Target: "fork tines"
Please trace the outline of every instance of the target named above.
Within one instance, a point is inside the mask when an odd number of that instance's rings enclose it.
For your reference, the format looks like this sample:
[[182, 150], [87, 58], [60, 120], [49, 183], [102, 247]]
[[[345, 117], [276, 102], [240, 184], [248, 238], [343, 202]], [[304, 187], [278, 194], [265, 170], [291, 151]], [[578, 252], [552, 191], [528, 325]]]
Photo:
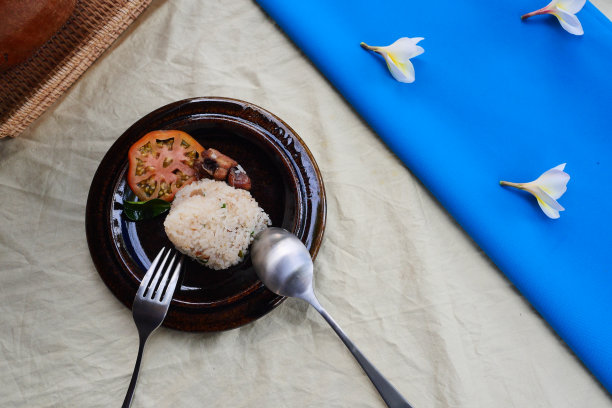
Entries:
[[150, 299], [158, 301], [162, 303], [169, 303], [175, 289], [181, 269], [184, 256], [180, 257], [176, 264], [178, 254], [175, 253], [173, 257], [169, 259], [173, 251], [162, 248], [152, 263], [141, 282], [140, 286], [136, 295], [138, 297]]

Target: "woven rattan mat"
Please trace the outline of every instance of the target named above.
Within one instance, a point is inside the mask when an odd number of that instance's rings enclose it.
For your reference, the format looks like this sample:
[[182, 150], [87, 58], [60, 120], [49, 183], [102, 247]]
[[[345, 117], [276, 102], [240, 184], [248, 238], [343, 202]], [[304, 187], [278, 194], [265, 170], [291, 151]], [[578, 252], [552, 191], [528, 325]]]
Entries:
[[0, 138], [19, 135], [69, 88], [86, 70], [148, 6], [152, 0], [79, 0], [72, 15], [66, 24], [43, 46], [27, 61], [0, 75]]

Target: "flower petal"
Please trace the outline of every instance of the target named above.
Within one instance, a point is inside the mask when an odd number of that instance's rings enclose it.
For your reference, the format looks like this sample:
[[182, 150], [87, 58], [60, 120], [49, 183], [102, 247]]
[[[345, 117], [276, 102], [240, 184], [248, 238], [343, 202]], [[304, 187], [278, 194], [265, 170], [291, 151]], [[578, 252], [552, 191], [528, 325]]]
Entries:
[[583, 35], [584, 33], [583, 29], [580, 22], [576, 16], [565, 11], [557, 7], [554, 9], [553, 13], [558, 19], [562, 27], [567, 31], [572, 34], [577, 35]]
[[409, 59], [403, 61], [399, 61], [393, 54], [387, 53], [383, 53], [385, 60], [390, 71], [392, 75], [397, 81], [407, 83], [411, 83], [415, 81], [415, 73], [413, 65]]
[[538, 186], [527, 186], [526, 184], [525, 189], [531, 193], [535, 196], [540, 207], [545, 214], [550, 218], [556, 219], [560, 217], [559, 211], [564, 211], [565, 209], [553, 198]]
[[566, 165], [566, 163], [563, 163], [553, 168], [554, 169], [555, 169], [563, 171]]
[[420, 37], [412, 38], [402, 37], [394, 42], [394, 43], [386, 47], [381, 47], [380, 50], [393, 54], [397, 59], [403, 61], [408, 60], [417, 56], [423, 53], [424, 49], [416, 44], [425, 38]]
[[552, 208], [545, 204], [543, 201], [536, 197], [539, 205], [542, 210], [548, 217], [552, 219], [556, 219], [560, 218], [560, 214], [559, 211]]
[[537, 179], [532, 182], [527, 184], [536, 186], [540, 188], [554, 199], [558, 199], [567, 191], [567, 184], [570, 179], [570, 175], [563, 171], [565, 163], [545, 172]]
[[575, 14], [579, 12], [584, 6], [586, 2], [586, 0], [556, 0], [556, 6], [561, 9], [571, 14]]

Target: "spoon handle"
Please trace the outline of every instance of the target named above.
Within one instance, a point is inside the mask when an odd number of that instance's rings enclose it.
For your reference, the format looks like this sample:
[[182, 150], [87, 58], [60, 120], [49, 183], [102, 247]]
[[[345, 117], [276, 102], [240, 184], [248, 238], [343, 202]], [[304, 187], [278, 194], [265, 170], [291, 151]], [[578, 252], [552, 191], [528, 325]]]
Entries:
[[321, 306], [316, 298], [313, 296], [310, 298], [306, 299], [322, 316], [334, 330], [355, 358], [369, 378], [377, 390], [388, 407], [393, 408], [413, 408], [406, 400], [393, 386], [370, 362], [353, 343], [325, 309]]

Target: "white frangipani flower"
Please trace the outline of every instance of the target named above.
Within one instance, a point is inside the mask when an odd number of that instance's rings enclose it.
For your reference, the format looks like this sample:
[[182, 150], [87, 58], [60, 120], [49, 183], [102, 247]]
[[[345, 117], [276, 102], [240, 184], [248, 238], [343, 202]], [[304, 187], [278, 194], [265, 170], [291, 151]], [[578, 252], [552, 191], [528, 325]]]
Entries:
[[548, 14], [554, 15], [559, 21], [562, 27], [571, 34], [578, 35], [582, 35], [584, 32], [580, 22], [575, 15], [577, 13], [584, 7], [586, 0], [552, 0], [550, 4], [543, 8], [524, 15], [520, 18], [524, 20], [535, 15]]
[[402, 37], [389, 46], [379, 47], [381, 46], [370, 46], [364, 43], [360, 44], [362, 48], [376, 52], [383, 56], [392, 75], [398, 82], [411, 83], [415, 81], [415, 71], [410, 59], [422, 54], [424, 49], [416, 44], [425, 38], [420, 37], [414, 38]]
[[560, 217], [559, 212], [565, 210], [556, 200], [560, 198], [567, 190], [566, 186], [570, 177], [564, 170], [566, 164], [564, 163], [547, 171], [535, 180], [528, 183], [516, 183], [500, 181], [501, 186], [510, 186], [527, 191], [535, 196], [540, 207], [547, 216], [551, 218], [556, 219]]

